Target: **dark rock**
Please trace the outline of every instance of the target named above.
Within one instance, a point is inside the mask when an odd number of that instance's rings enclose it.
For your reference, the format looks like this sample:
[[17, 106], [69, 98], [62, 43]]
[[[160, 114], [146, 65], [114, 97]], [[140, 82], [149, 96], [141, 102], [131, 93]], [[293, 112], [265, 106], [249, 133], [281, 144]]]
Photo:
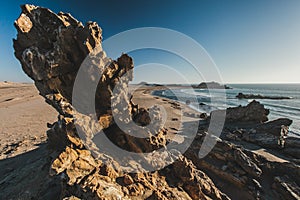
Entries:
[[272, 186], [279, 194], [282, 199], [292, 199], [296, 200], [300, 199], [300, 187], [293, 181], [287, 176], [283, 176], [283, 177], [278, 176], [274, 178], [274, 183]]
[[291, 97], [277, 96], [264, 96], [257, 94], [259, 95], [251, 94], [247, 94], [239, 93], [236, 97], [236, 98], [241, 99], [265, 99], [278, 100], [291, 99]]
[[205, 113], [201, 113], [200, 116], [201, 119], [207, 119], [208, 115]]
[[258, 189], [259, 191], [263, 191], [261, 190], [263, 189], [261, 184], [260, 183], [260, 182], [255, 179], [252, 179], [253, 182], [257, 190]]
[[226, 123], [254, 123], [252, 124], [262, 123], [268, 121], [268, 118], [269, 110], [264, 108], [264, 105], [263, 105], [258, 102], [254, 100], [246, 106], [232, 107], [225, 110], [220, 110], [212, 111], [211, 115], [216, 114], [217, 116], [219, 112], [223, 113], [226, 112]]
[[[166, 168], [168, 169], [172, 168], [173, 169], [175, 173], [171, 175], [171, 174], [166, 173], [166, 177], [171, 178], [175, 176], [171, 181], [176, 183], [174, 184], [181, 185], [186, 190], [192, 199], [229, 199], [229, 197], [215, 188], [211, 180], [206, 174], [199, 170], [195, 168], [195, 167], [191, 161], [186, 158], [182, 156], [180, 156], [178, 160], [168, 167]], [[174, 173], [171, 171], [169, 171], [169, 173]]]
[[[204, 136], [210, 135], [208, 134], [199, 134], [196, 138], [193, 143], [185, 154], [187, 158], [190, 158], [198, 168], [200, 168], [212, 178], [218, 181], [218, 185], [224, 185], [223, 192], [233, 199], [255, 199], [254, 196], [259, 196], [263, 199], [295, 199], [290, 197], [299, 191], [299, 186], [300, 181], [298, 177], [300, 172], [298, 165], [288, 162], [279, 163], [279, 162], [268, 161], [265, 157], [259, 155], [252, 151], [241, 148], [236, 145], [221, 139], [216, 139], [217, 143], [209, 154], [205, 158], [201, 159], [198, 158], [198, 153], [203, 143]], [[280, 174], [284, 174], [290, 177], [294, 177], [292, 180], [280, 181], [275, 184], [273, 190], [269, 187], [274, 183], [274, 179]], [[239, 189], [238, 196], [236, 196], [236, 190]]]
[[138, 125], [145, 126], [149, 125], [151, 122], [151, 120], [149, 112], [144, 108], [139, 108], [137, 112], [133, 118], [133, 119]]
[[236, 149], [234, 152], [234, 156], [235, 160], [239, 166], [240, 166], [248, 173], [255, 177], [259, 177], [262, 173], [262, 170], [253, 162], [252, 161], [248, 156], [239, 149]]
[[[263, 134], [272, 135], [273, 135], [277, 137], [278, 138], [277, 141], [278, 145], [283, 148], [285, 145], [285, 139], [288, 134], [289, 128], [289, 127], [292, 123], [292, 120], [285, 118], [281, 118], [276, 120], [262, 124], [255, 128], [256, 133], [259, 133], [255, 135]], [[263, 143], [263, 141], [260, 142]], [[275, 144], [274, 145], [275, 147]]]
[[186, 100], [186, 105], [190, 105], [191, 101], [190, 100]]
[[147, 85], [148, 83], [144, 81], [141, 81], [141, 82], [136, 85]]
[[[293, 121], [287, 118], [281, 118], [268, 122], [259, 125], [254, 129], [258, 132], [264, 132], [268, 134], [271, 134], [276, 136], [280, 136], [283, 128], [284, 129], [286, 128], [284, 127], [289, 127], [292, 123]], [[284, 134], [287, 135], [287, 134], [288, 133]]]
[[288, 155], [297, 159], [300, 159], [300, 138], [296, 137], [286, 137], [288, 138], [284, 138], [284, 148], [282, 150], [284, 153]]
[[[243, 134], [242, 139], [246, 141], [261, 145], [261, 146], [269, 148], [285, 148], [284, 152], [290, 152], [288, 151], [294, 152], [300, 147], [299, 142], [300, 144], [300, 139], [298, 138], [288, 138], [289, 127], [292, 123], [292, 120], [285, 118], [281, 118], [268, 122], [260, 124], [257, 126], [255, 126], [250, 130], [247, 133]], [[238, 135], [234, 133], [234, 134], [238, 136]], [[288, 149], [286, 148], [289, 147]]]

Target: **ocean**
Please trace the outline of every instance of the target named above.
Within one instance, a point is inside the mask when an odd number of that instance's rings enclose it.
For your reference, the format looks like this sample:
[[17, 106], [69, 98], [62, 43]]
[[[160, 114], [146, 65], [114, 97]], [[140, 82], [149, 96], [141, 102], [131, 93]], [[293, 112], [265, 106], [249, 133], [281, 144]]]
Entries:
[[288, 118], [294, 121], [290, 128], [290, 135], [295, 136], [300, 136], [300, 84], [229, 84], [227, 85], [234, 89], [227, 89], [224, 94], [224, 90], [214, 89], [209, 90], [205, 89], [185, 89], [176, 89], [160, 91], [154, 91], [153, 94], [167, 98], [180, 101], [186, 103], [188, 100], [189, 106], [201, 112], [211, 113], [210, 112], [217, 109], [224, 109], [230, 107], [235, 107], [240, 105], [244, 106], [253, 100], [251, 99], [237, 99], [236, 96], [238, 93], [251, 94], [259, 94], [265, 96], [274, 96], [291, 97], [291, 99], [281, 100], [260, 99], [256, 100], [263, 104], [265, 108], [270, 109], [269, 120], [273, 120], [279, 118]]

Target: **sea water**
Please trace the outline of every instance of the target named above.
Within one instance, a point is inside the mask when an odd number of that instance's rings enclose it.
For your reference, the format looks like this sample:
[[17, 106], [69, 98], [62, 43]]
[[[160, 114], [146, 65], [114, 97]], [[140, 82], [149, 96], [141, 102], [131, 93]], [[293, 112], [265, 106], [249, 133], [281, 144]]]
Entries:
[[288, 97], [292, 99], [277, 100], [263, 99], [256, 99], [268, 109], [270, 109], [269, 120], [273, 120], [279, 118], [288, 118], [294, 121], [290, 128], [291, 135], [296, 136], [300, 136], [300, 84], [229, 84], [232, 89], [223, 90], [217, 89], [213, 89], [209, 90], [205, 89], [193, 89], [191, 88], [175, 89], [160, 91], [154, 91], [152, 94], [187, 103], [192, 107], [202, 112], [210, 113], [212, 111], [218, 109], [224, 109], [230, 107], [235, 107], [240, 105], [244, 106], [254, 100], [252, 99], [237, 99], [236, 96], [239, 93], [261, 95], [265, 96]]

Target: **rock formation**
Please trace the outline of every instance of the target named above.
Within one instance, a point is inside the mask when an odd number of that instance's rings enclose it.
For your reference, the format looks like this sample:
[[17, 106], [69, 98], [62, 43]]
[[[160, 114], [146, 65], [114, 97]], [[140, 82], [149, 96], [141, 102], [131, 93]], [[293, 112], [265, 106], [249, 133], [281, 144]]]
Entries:
[[[76, 198], [89, 199], [224, 199], [228, 199], [201, 170], [197, 169], [188, 158], [181, 155], [174, 163], [168, 166], [161, 171], [151, 172], [143, 172], [143, 166], [140, 165], [140, 172], [127, 174], [125, 168], [129, 171], [139, 164], [133, 160], [131, 166], [122, 166], [122, 159], [131, 159], [126, 157], [117, 159], [105, 146], [96, 146], [92, 139], [97, 135], [106, 135], [115, 145], [128, 151], [137, 152], [151, 152], [156, 149], [164, 148], [167, 142], [166, 137], [166, 130], [158, 126], [152, 128], [142, 127], [154, 119], [160, 120], [159, 112], [156, 107], [151, 110], [140, 108], [131, 101], [128, 91], [128, 82], [132, 79], [133, 59], [124, 53], [116, 60], [112, 60], [106, 56], [101, 46], [102, 36], [102, 31], [96, 22], [88, 22], [85, 26], [69, 14], [60, 12], [56, 14], [48, 9], [31, 5], [24, 5], [20, 16], [15, 23], [18, 33], [17, 37], [14, 41], [15, 55], [20, 62], [25, 73], [34, 80], [36, 86], [46, 101], [59, 112], [58, 121], [53, 124], [48, 124], [49, 130], [47, 134], [52, 156], [56, 155], [51, 165], [50, 174], [54, 177], [60, 175], [62, 188], [59, 199], [72, 199]], [[83, 69], [88, 81], [96, 84], [95, 95], [95, 117], [92, 108], [82, 100], [89, 99], [88, 95], [91, 88], [80, 88], [80, 98], [72, 97], [78, 73], [87, 56], [89, 56], [87, 67]], [[146, 137], [135, 137], [124, 132], [118, 127], [117, 122], [130, 127], [127, 123], [131, 118], [141, 125], [138, 129], [129, 130]], [[158, 161], [145, 158], [142, 162], [150, 166], [163, 164]], [[165, 158], [172, 159], [172, 155], [165, 155]], [[84, 137], [79, 137], [79, 131], [83, 133]], [[160, 154], [157, 159], [162, 159]]]
[[[199, 127], [199, 134], [185, 155], [193, 161], [197, 167], [202, 169], [211, 176], [214, 181], [219, 177], [217, 184], [233, 184], [234, 188], [226, 187], [223, 191], [231, 197], [237, 199], [243, 198], [266, 199], [296, 199], [300, 198], [299, 186], [300, 180], [293, 175], [300, 173], [299, 162], [299, 150], [300, 138], [288, 137], [289, 127], [292, 123], [292, 120], [284, 118], [268, 121], [269, 110], [265, 109], [263, 105], [256, 101], [253, 101], [246, 106], [241, 106], [227, 109], [226, 111], [222, 110], [213, 111], [211, 115], [221, 112], [226, 112], [226, 122], [220, 138], [215, 138], [217, 144], [209, 154], [202, 160], [197, 159], [197, 154], [203, 142], [204, 136], [210, 135], [205, 126]], [[240, 194], [231, 194], [235, 187], [240, 187]], [[256, 152], [256, 150], [247, 150], [242, 147], [260, 150], [267, 152], [262, 154]], [[277, 156], [286, 160], [279, 160]], [[250, 194], [251, 198], [246, 196]]]
[[239, 93], [236, 97], [236, 98], [241, 99], [265, 99], [278, 100], [291, 99], [291, 97], [277, 96], [267, 96], [251, 94], [247, 94]]
[[[299, 165], [289, 161], [282, 162], [274, 161], [254, 151], [244, 149], [238, 141], [230, 142], [216, 137], [217, 144], [209, 154], [203, 159], [199, 160], [198, 153], [203, 141], [204, 136], [209, 134], [203, 130], [196, 138], [191, 146], [185, 155], [193, 161], [197, 167], [201, 169], [213, 179], [218, 187], [222, 188], [223, 192], [225, 193], [233, 199], [295, 199], [299, 199], [300, 195], [299, 185], [300, 181], [298, 175], [300, 171]], [[251, 148], [258, 148], [257, 145]]]
[[[62, 188], [51, 196], [60, 199], [209, 199], [283, 199], [299, 199], [300, 172], [296, 157], [292, 157], [295, 146], [299, 145], [299, 140], [286, 138], [283, 148], [277, 144], [278, 140], [286, 135], [287, 128], [292, 122], [286, 118], [267, 123], [269, 110], [255, 100], [247, 106], [227, 109], [225, 128], [220, 139], [208, 132], [207, 123], [201, 123], [195, 140], [183, 156], [175, 152], [158, 151], [166, 148], [171, 138], [167, 138], [168, 130], [161, 126], [160, 108], [143, 108], [133, 103], [128, 90], [128, 84], [132, 79], [133, 59], [124, 53], [116, 61], [107, 57], [101, 46], [102, 31], [96, 22], [88, 22], [85, 26], [69, 14], [60, 12], [56, 14], [47, 9], [30, 5], [24, 5], [20, 16], [15, 23], [18, 33], [17, 37], [14, 41], [15, 55], [20, 62], [25, 73], [34, 80], [36, 86], [46, 102], [55, 108], [59, 114], [57, 122], [48, 125], [49, 158], [54, 158], [51, 162], [50, 176], [43, 177], [43, 191], [48, 191], [53, 181]], [[254, 143], [267, 148], [267, 141], [275, 142], [279, 151], [291, 156], [284, 162], [272, 162], [257, 152], [242, 148], [242, 142], [249, 144]], [[205, 137], [210, 137], [216, 141], [216, 147], [203, 159], [199, 159], [198, 154]], [[153, 154], [149, 157], [129, 156], [124, 157], [111, 149], [109, 142], [129, 152]], [[85, 82], [94, 85], [94, 98], [90, 98], [89, 93], [93, 88], [86, 85], [77, 85], [76, 78], [83, 71], [85, 75]], [[154, 166], [161, 166], [158, 171], [146, 170]], [[172, 102], [174, 110], [182, 106], [176, 102]], [[140, 126], [132, 126], [131, 119]], [[225, 111], [213, 111], [212, 115]], [[260, 140], [257, 135], [263, 135], [264, 139]], [[101, 140], [98, 146], [94, 139]], [[80, 72], [82, 64], [86, 67]]]
[[243, 123], [243, 122], [256, 124], [268, 121], [267, 117], [269, 113], [269, 110], [264, 108], [264, 106], [258, 102], [254, 100], [246, 106], [243, 106], [228, 108], [225, 110], [217, 110], [212, 112], [211, 115], [218, 115], [218, 113], [222, 112], [226, 112], [226, 123]]

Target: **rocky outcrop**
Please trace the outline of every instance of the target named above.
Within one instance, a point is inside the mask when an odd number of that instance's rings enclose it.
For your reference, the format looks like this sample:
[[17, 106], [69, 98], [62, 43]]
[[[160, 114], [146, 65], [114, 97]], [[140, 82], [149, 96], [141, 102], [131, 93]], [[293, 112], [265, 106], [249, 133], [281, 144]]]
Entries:
[[282, 135], [280, 133], [285, 136], [287, 135], [288, 130], [287, 130], [289, 126], [293, 123], [293, 121], [287, 118], [281, 118], [271, 121], [259, 125], [254, 129], [258, 132], [263, 132], [277, 136], [278, 136]]
[[[200, 199], [230, 199], [221, 192], [207, 175], [195, 167], [189, 159], [183, 156], [179, 156], [177, 161], [160, 171], [152, 172], [145, 172], [144, 166], [165, 165], [166, 160], [174, 161], [176, 155], [160, 154], [154, 150], [166, 148], [167, 140], [166, 136], [167, 130], [160, 126], [160, 116], [159, 108], [146, 109], [132, 103], [128, 89], [128, 82], [132, 80], [133, 59], [124, 53], [115, 61], [107, 57], [101, 46], [102, 36], [102, 31], [96, 22], [89, 22], [84, 25], [69, 14], [60, 12], [56, 14], [48, 9], [24, 4], [20, 17], [15, 22], [18, 34], [14, 42], [15, 55], [20, 62], [25, 73], [34, 80], [36, 86], [48, 104], [52, 105], [59, 112], [58, 121], [53, 124], [48, 124], [49, 129], [47, 133], [51, 156], [55, 157], [51, 166], [50, 175], [54, 177], [61, 176], [59, 185], [62, 186], [59, 199]], [[87, 63], [83, 71], [87, 82], [96, 85], [95, 92], [95, 117], [93, 112], [94, 108], [89, 106], [93, 100], [89, 100], [89, 91], [93, 88], [79, 85], [80, 95], [74, 98], [74, 86], [76, 82], [76, 77], [81, 69], [82, 63]], [[117, 146], [127, 151], [139, 153], [146, 152], [153, 152], [157, 156], [141, 157], [123, 157], [109, 148], [103, 138], [107, 138]], [[133, 119], [141, 126], [132, 127], [129, 122]], [[100, 139], [101, 145], [97, 146], [93, 139]], [[117, 123], [121, 123], [124, 129], [121, 130]], [[144, 127], [150, 123], [154, 124], [150, 127]], [[137, 173], [127, 173], [138, 169]], [[124, 159], [129, 165], [124, 166]], [[84, 59], [89, 56], [88, 62]], [[135, 135], [128, 134], [130, 132]]]
[[[193, 161], [197, 167], [202, 169], [215, 181], [218, 186], [223, 185], [223, 191], [228, 195], [234, 199], [299, 199], [299, 178], [293, 176], [300, 173], [299, 162], [299, 147], [300, 139], [288, 136], [289, 131], [289, 127], [292, 123], [291, 119], [282, 118], [271, 121], [267, 121], [269, 112], [258, 102], [254, 101], [246, 106], [241, 106], [227, 109], [226, 116], [226, 122], [220, 138], [218, 138], [208, 132], [208, 128], [204, 124], [200, 124], [198, 135], [185, 155]], [[202, 160], [198, 160], [198, 153], [201, 147], [204, 145], [203, 141], [206, 136], [214, 138], [216, 144], [210, 153]], [[225, 111], [213, 111], [210, 115], [217, 115], [221, 112]], [[237, 188], [239, 188], [239, 194], [231, 193]], [[250, 149], [248, 150], [244, 149], [243, 147]]]
[[[221, 137], [229, 141], [243, 141], [248, 142], [259, 145], [264, 148], [267, 148], [279, 150], [281, 153], [299, 160], [300, 151], [298, 150], [300, 146], [300, 138], [288, 136], [289, 131], [289, 127], [293, 121], [289, 119], [285, 118], [281, 118], [267, 122], [269, 110], [265, 109], [263, 105], [256, 101], [252, 101], [251, 103], [246, 106], [242, 107], [242, 106], [227, 109], [226, 112], [226, 121], [224, 130], [222, 133]], [[217, 114], [220, 112], [225, 112], [221, 110], [217, 110], [212, 112], [211, 114]]]
[[251, 94], [247, 94], [239, 93], [236, 97], [236, 98], [241, 99], [265, 99], [278, 100], [291, 99], [291, 97], [277, 96], [267, 96]]
[[[192, 160], [198, 168], [200, 168], [214, 180], [217, 186], [221, 187], [225, 193], [233, 199], [299, 199], [300, 180], [298, 176], [300, 172], [299, 165], [288, 162], [276, 162], [267, 160], [264, 156], [258, 154], [254, 151], [247, 150], [241, 147], [240, 143], [235, 144], [221, 139], [207, 133], [204, 127], [199, 133], [188, 150], [185, 154], [185, 156]], [[209, 154], [205, 158], [201, 159], [198, 158], [198, 153], [203, 144], [203, 140], [205, 136], [213, 137], [217, 143]]]
[[280, 150], [281, 153], [286, 154], [299, 160], [299, 155], [300, 139], [296, 137], [289, 136], [289, 127], [292, 123], [292, 120], [285, 118], [280, 118], [275, 120], [259, 124], [254, 125], [244, 124], [235, 124], [237, 123], [227, 125], [224, 132], [222, 133], [222, 137], [227, 140], [232, 141], [244, 141], [252, 143], [257, 144], [265, 148], [269, 148], [273, 149]]
[[258, 102], [254, 100], [246, 106], [232, 107], [225, 110], [220, 110], [212, 111], [211, 115], [218, 115], [223, 112], [226, 112], [226, 123], [238, 123], [257, 124], [262, 123], [268, 121], [268, 118], [269, 110], [264, 108], [264, 105], [263, 105]]
[[300, 199], [300, 192], [299, 188], [296, 183], [287, 176], [280, 177], [278, 176], [274, 178], [274, 183], [272, 186], [276, 191], [280, 191], [280, 197], [284, 199], [284, 198], [289, 199]]

